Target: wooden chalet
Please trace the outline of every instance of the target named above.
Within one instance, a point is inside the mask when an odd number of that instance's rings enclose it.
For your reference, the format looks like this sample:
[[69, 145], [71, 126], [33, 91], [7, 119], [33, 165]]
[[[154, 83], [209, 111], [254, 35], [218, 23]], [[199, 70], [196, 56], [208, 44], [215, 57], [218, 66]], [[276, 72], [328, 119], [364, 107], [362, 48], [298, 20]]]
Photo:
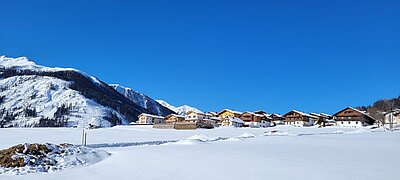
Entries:
[[285, 125], [292, 125], [297, 127], [310, 126], [314, 125], [314, 123], [317, 119], [318, 121], [318, 117], [302, 112], [295, 110], [293, 110], [282, 116], [285, 118], [284, 123], [285, 121]]
[[333, 117], [336, 122], [337, 126], [342, 127], [353, 127], [353, 128], [365, 126], [369, 125], [373, 125], [375, 121], [375, 119], [367, 113], [363, 111], [350, 107], [348, 107], [334, 114]]
[[165, 123], [169, 124], [180, 123], [185, 121], [185, 116], [183, 116], [175, 114], [171, 114], [165, 117]]
[[261, 122], [266, 123], [263, 121], [267, 121], [270, 120], [266, 115], [266, 114], [255, 113], [251, 112], [243, 112], [245, 113], [241, 114], [239, 118], [244, 121], [245, 128], [246, 127], [248, 127], [252, 125], [254, 126], [258, 126], [258, 124], [263, 123]]
[[225, 110], [220, 110], [222, 111], [218, 112], [218, 117], [222, 118], [223, 119], [227, 119], [229, 117], [235, 117], [239, 118], [243, 113], [241, 112], [228, 109], [223, 109]]
[[275, 114], [271, 114], [269, 117], [271, 118], [271, 122], [275, 125], [283, 125], [286, 123], [284, 122], [285, 118], [281, 115], [277, 114], [273, 113]]

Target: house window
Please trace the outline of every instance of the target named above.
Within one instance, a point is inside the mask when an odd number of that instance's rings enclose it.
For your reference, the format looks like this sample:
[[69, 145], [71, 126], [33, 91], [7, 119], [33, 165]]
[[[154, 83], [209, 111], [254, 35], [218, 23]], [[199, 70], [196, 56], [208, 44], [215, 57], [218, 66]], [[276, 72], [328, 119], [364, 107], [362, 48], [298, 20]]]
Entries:
[[341, 124], [345, 123], [343, 122], [342, 120]]
[[351, 124], [350, 120], [348, 123], [349, 124]]
[[356, 121], [356, 124], [358, 124], [358, 121]]

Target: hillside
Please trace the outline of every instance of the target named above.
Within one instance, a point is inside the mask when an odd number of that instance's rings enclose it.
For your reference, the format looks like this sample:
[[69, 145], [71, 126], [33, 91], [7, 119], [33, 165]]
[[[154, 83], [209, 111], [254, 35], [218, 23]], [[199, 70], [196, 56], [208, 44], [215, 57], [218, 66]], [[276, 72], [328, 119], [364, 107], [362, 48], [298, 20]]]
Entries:
[[44, 127], [54, 126], [83, 127], [89, 126], [89, 124], [100, 127], [107, 127], [136, 121], [139, 114], [144, 113], [163, 115], [169, 114], [172, 111], [164, 110], [160, 111], [151, 107], [143, 107], [127, 98], [105, 83], [92, 76], [78, 70], [70, 68], [50, 68], [36, 64], [25, 57], [15, 58], [9, 58], [1, 55], [0, 60], [0, 91], [0, 127], [35, 127], [39, 126]]
[[372, 105], [366, 106], [361, 106], [356, 108], [362, 110], [364, 111], [367, 111], [372, 116], [379, 121], [383, 122], [382, 121], [383, 118], [385, 113], [389, 112], [392, 110], [396, 109], [400, 109], [400, 96], [396, 98], [387, 99], [383, 99], [375, 101]]
[[154, 114], [163, 115], [168, 115], [173, 113], [175, 112], [170, 109], [160, 104], [156, 101], [146, 95], [134, 90], [130, 88], [128, 88], [118, 84], [110, 84], [110, 86], [130, 100], [141, 107], [150, 111]]

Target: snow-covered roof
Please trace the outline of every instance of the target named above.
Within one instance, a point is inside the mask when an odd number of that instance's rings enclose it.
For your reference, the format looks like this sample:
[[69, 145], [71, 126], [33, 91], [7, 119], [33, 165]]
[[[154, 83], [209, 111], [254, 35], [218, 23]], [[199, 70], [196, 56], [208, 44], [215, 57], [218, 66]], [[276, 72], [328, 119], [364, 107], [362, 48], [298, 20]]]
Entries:
[[163, 119], [165, 117], [161, 116], [155, 115], [144, 113], [143, 113], [139, 115], [139, 117], [142, 116], [152, 117], [155, 118], [159, 118]]
[[235, 111], [230, 109], [225, 109], [221, 110], [218, 114], [220, 114], [225, 111], [231, 112], [235, 114], [243, 114], [243, 113], [239, 111]]
[[209, 112], [206, 114], [210, 114], [214, 116], [218, 114], [217, 112]]
[[282, 115], [274, 113], [269, 116], [283, 117], [282, 116]]
[[212, 120], [220, 121], [222, 119], [218, 117], [210, 117], [211, 121]]
[[293, 112], [300, 114], [300, 115], [308, 117], [317, 119], [319, 117], [306, 113], [296, 110], [293, 110], [289, 112], [284, 115], [285, 116], [290, 113]]
[[167, 118], [172, 116], [182, 118], [187, 118], [185, 116], [181, 115], [173, 114], [169, 114], [171, 115], [168, 115], [164, 118]]
[[367, 112], [359, 110], [355, 108], [351, 107], [347, 107], [347, 108], [341, 110], [334, 114], [333, 116], [335, 116], [341, 112], [347, 109], [350, 109], [360, 113], [374, 120], [376, 119], [374, 118], [367, 113]]
[[358, 112], [362, 114], [371, 118], [371, 119], [375, 119], [367, 113], [367, 112], [356, 109], [357, 108], [347, 107]]
[[266, 115], [256, 114], [254, 114], [254, 116], [261, 117], [266, 117]]
[[188, 114], [193, 113], [203, 115], [207, 115], [205, 114], [204, 113], [193, 110], [190, 110], [185, 113]]
[[321, 113], [319, 114], [327, 117], [330, 117], [333, 116], [325, 113]]
[[228, 120], [234, 122], [242, 124], [246, 123], [245, 122], [239, 118], [235, 117], [228, 117]]
[[215, 116], [213, 114], [209, 113], [205, 113], [206, 116], [211, 116], [209, 117]]

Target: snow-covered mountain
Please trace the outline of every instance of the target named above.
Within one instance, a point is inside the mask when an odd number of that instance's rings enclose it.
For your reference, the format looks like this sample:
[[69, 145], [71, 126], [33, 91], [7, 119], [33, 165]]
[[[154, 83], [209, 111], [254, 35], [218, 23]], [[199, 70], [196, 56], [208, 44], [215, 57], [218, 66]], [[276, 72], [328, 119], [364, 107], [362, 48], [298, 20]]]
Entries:
[[70, 89], [71, 82], [64, 81], [56, 78], [43, 76], [31, 75], [25, 75], [21, 76], [14, 76], [0, 80], [0, 86], [1, 90], [0, 95], [2, 99], [0, 115], [3, 117], [2, 126], [9, 127], [55, 126], [75, 126], [84, 127], [90, 124], [101, 127], [107, 127], [112, 125], [110, 122], [103, 119], [111, 113], [113, 113], [122, 119], [125, 118], [114, 110], [108, 107], [104, 107], [92, 100], [85, 97], [75, 90]]
[[165, 101], [163, 100], [154, 100], [163, 106], [168, 108], [169, 109], [170, 109], [176, 113], [176, 114], [183, 115], [187, 115], [187, 114], [189, 111], [193, 111], [201, 113], [203, 112], [198, 109], [187, 105], [181, 105], [183, 106], [176, 107], [172, 105], [171, 105]]
[[157, 102], [151, 98], [141, 93], [130, 88], [128, 88], [118, 84], [108, 84], [112, 87], [117, 91], [138, 105], [153, 112], [157, 112], [153, 114], [165, 115], [173, 113], [170, 108], [161, 105]]
[[[146, 113], [158, 115], [166, 115], [173, 112], [168, 109], [156, 109], [148, 105], [143, 107], [140, 102], [130, 100], [121, 94], [112, 87], [94, 77], [75, 69], [69, 68], [50, 68], [36, 64], [25, 57], [15, 58], [0, 56], [0, 127], [24, 127], [51, 126], [86, 127], [90, 124], [95, 126], [106, 127], [136, 121], [139, 114]], [[152, 99], [146, 96], [149, 102]]]

